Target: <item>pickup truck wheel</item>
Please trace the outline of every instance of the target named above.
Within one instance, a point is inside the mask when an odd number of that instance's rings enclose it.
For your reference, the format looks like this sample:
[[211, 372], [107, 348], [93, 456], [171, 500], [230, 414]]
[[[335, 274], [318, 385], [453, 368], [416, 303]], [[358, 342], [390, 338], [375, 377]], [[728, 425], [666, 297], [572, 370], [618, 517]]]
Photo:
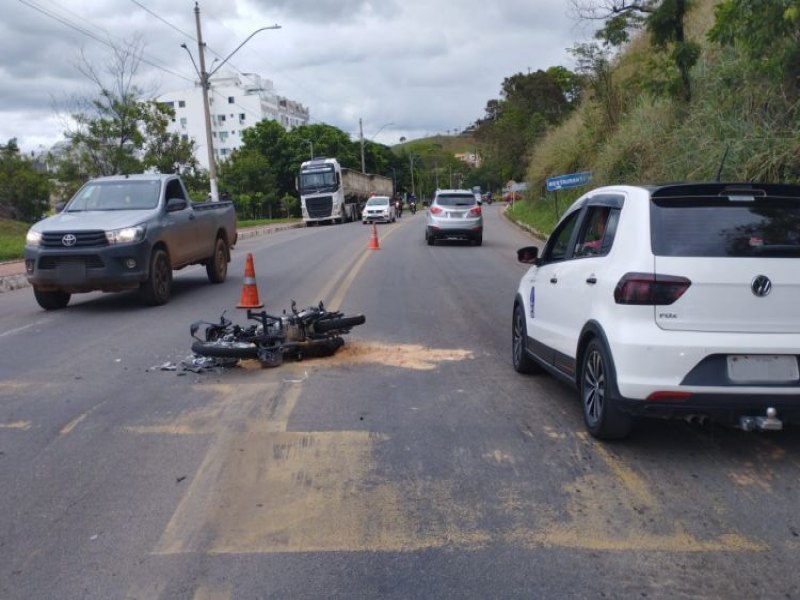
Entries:
[[223, 238], [217, 238], [214, 249], [214, 253], [212, 257], [206, 265], [207, 276], [210, 282], [216, 284], [222, 283], [226, 280], [228, 260], [228, 250], [226, 242]]
[[140, 284], [140, 292], [143, 302], [153, 306], [165, 304], [169, 299], [171, 294], [172, 278], [172, 270], [169, 259], [166, 252], [162, 249], [156, 249], [151, 256], [151, 260], [148, 279]]
[[46, 310], [57, 310], [66, 307], [71, 297], [71, 294], [63, 291], [43, 291], [34, 286], [33, 290], [35, 298], [40, 307]]

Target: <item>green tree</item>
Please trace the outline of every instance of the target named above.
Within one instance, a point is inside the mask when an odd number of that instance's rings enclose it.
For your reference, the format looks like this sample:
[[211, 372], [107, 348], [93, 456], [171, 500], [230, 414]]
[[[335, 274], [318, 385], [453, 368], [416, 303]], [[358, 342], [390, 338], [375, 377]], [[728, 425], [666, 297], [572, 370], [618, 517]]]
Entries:
[[692, 0], [572, 0], [572, 5], [579, 18], [590, 20], [603, 20], [605, 25], [596, 32], [596, 38], [602, 40], [606, 46], [620, 46], [629, 40], [629, 31], [640, 29], [643, 25], [650, 34], [653, 47], [668, 53], [678, 72], [678, 82], [673, 88], [674, 93], [687, 101], [691, 100], [691, 82], [690, 71], [700, 57], [700, 45], [687, 39], [684, 27], [686, 16], [692, 7]]
[[46, 174], [36, 171], [32, 162], [28, 159], [21, 156], [16, 139], [11, 139], [4, 145], [0, 145], [0, 213], [12, 219], [28, 222], [32, 222], [39, 218], [47, 210], [50, 187]]
[[484, 118], [476, 123], [475, 135], [487, 164], [498, 170], [500, 179], [523, 179], [527, 164], [527, 149], [544, 135], [548, 128], [561, 122], [574, 108], [580, 96], [577, 76], [562, 68], [554, 68], [548, 70], [525, 74], [519, 73], [504, 79], [501, 90], [501, 98], [489, 100], [486, 105]]
[[742, 49], [752, 58], [763, 62], [771, 68], [780, 70], [797, 86], [800, 73], [800, 0], [724, 0], [715, 7], [715, 22], [708, 34], [709, 39], [722, 45], [736, 46]]
[[231, 194], [239, 215], [254, 218], [265, 216], [257, 213], [263, 206], [275, 203], [279, 198], [276, 181], [276, 174], [267, 157], [260, 152], [250, 147], [244, 147], [234, 151], [229, 159], [220, 164], [220, 175], [221, 191]]
[[170, 108], [145, 98], [145, 92], [134, 82], [141, 62], [143, 47], [137, 40], [113, 47], [110, 61], [102, 68], [96, 67], [84, 55], [79, 70], [95, 87], [96, 95], [74, 98], [71, 116], [75, 126], [64, 133], [73, 146], [68, 159], [74, 166], [64, 168], [64, 173], [79, 173], [83, 178], [121, 173], [134, 173], [152, 167], [164, 172], [173, 172], [177, 166], [194, 166], [191, 143], [182, 141], [179, 136], [167, 132], [169, 121], [173, 115]]
[[180, 134], [168, 131], [170, 120], [175, 117], [174, 108], [153, 101], [140, 103], [143, 113], [142, 123], [145, 135], [144, 153], [142, 164], [143, 168], [152, 168], [161, 173], [183, 172], [197, 169], [198, 163], [194, 155], [195, 143], [189, 139], [183, 139]]

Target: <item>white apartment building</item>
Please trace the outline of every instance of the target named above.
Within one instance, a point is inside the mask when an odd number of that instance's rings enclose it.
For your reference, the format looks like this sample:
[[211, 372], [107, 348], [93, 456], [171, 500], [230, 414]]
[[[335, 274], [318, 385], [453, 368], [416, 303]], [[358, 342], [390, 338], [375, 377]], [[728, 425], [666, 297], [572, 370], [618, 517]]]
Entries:
[[[234, 150], [242, 145], [241, 132], [264, 119], [277, 121], [288, 130], [309, 123], [309, 109], [298, 102], [290, 100], [275, 93], [273, 82], [256, 74], [241, 74], [221, 71], [210, 79], [209, 102], [211, 117], [212, 141], [216, 162], [225, 161]], [[202, 168], [208, 168], [208, 151], [206, 145], [205, 120], [201, 87], [198, 81], [193, 88], [163, 94], [158, 98], [159, 102], [170, 105], [176, 111], [170, 130], [195, 141], [196, 146], [195, 155]]]

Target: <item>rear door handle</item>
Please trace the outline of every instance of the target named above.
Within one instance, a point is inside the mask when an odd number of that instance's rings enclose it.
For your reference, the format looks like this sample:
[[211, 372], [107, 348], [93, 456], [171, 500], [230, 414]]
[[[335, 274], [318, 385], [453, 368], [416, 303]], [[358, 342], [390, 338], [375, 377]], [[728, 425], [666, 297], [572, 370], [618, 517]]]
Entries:
[[549, 283], [556, 284], [558, 280], [556, 276], [552, 276]]
[[591, 276], [586, 279], [586, 283], [588, 284], [592, 284], [592, 285], [597, 283], [597, 280], [595, 276]]

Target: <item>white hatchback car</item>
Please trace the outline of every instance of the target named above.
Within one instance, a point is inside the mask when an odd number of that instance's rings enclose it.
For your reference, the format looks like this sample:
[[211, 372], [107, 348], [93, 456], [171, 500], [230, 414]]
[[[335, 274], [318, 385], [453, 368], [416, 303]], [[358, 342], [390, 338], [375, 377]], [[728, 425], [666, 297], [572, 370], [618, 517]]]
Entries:
[[394, 204], [388, 196], [373, 196], [368, 199], [362, 213], [362, 223], [366, 225], [367, 223], [384, 222], [388, 223], [396, 221], [396, 213]]
[[622, 438], [629, 433], [635, 416], [677, 417], [724, 422], [749, 430], [781, 429], [783, 423], [800, 422], [800, 185], [704, 183], [646, 187], [620, 186], [598, 188], [582, 196], [566, 211], [540, 254], [534, 246], [518, 250], [519, 261], [533, 265], [521, 279], [513, 309], [512, 357], [515, 370], [526, 373], [545, 370], [577, 387], [588, 432], [600, 439]]

